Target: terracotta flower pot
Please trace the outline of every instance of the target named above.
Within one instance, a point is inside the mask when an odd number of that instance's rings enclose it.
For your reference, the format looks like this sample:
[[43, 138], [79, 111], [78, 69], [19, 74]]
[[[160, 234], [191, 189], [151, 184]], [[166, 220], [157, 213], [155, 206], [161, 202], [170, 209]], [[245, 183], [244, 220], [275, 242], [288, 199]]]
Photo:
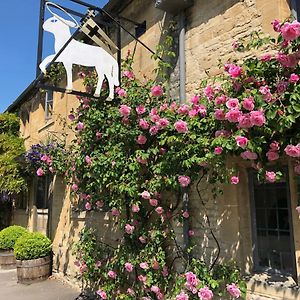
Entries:
[[16, 261], [13, 250], [0, 250], [0, 269], [14, 269], [16, 266]]
[[36, 282], [42, 281], [47, 279], [51, 274], [51, 265], [52, 265], [50, 256], [47, 256], [47, 257], [30, 260], [16, 260], [18, 284], [19, 283], [26, 284], [30, 284]]

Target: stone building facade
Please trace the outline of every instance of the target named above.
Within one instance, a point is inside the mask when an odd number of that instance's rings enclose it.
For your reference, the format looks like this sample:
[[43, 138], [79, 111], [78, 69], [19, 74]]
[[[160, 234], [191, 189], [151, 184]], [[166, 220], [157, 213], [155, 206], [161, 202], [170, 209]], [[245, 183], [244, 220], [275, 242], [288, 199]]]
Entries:
[[[201, 185], [201, 198], [195, 186], [190, 193], [191, 224], [194, 230], [197, 243], [196, 250], [200, 257], [209, 262], [213, 261], [217, 254], [224, 261], [232, 259], [237, 261], [242, 271], [249, 279], [248, 290], [248, 299], [300, 299], [300, 294], [296, 286], [300, 281], [300, 219], [296, 210], [298, 195], [298, 184], [294, 179], [293, 172], [289, 162], [286, 163], [286, 180], [274, 185], [274, 190], [268, 186], [257, 184], [247, 165], [237, 160], [230, 160], [230, 164], [235, 164], [240, 169], [240, 184], [236, 186], [225, 186], [223, 195], [214, 200], [209, 193], [209, 187], [204, 179]], [[240, 38], [247, 37], [253, 31], [272, 33], [270, 24], [273, 19], [285, 19], [291, 14], [292, 8], [297, 12], [297, 1], [279, 0], [195, 0], [192, 6], [185, 11], [185, 31], [186, 89], [187, 99], [199, 90], [199, 82], [204, 76], [217, 74], [219, 60], [226, 62], [232, 56], [232, 43]], [[119, 237], [109, 213], [77, 212], [73, 210], [70, 192], [63, 182], [62, 178], [54, 177], [44, 194], [48, 201], [44, 208], [37, 207], [37, 191], [38, 183], [34, 179], [25, 205], [14, 211], [14, 223], [26, 226], [30, 229], [44, 232], [53, 240], [54, 262], [54, 271], [74, 279], [76, 271], [72, 254], [72, 245], [78, 238], [81, 228], [90, 224], [101, 229], [100, 237], [111, 242]], [[27, 149], [32, 145], [46, 140], [50, 135], [69, 143], [74, 138], [74, 134], [68, 126], [68, 114], [78, 106], [77, 97], [68, 94], [54, 93], [51, 112], [47, 109], [46, 94], [38, 91], [25, 94], [10, 107], [8, 111], [18, 111], [21, 118], [21, 133]], [[139, 39], [154, 50], [163, 38], [163, 31], [173, 21], [178, 22], [180, 18], [155, 8], [153, 0], [138, 0], [124, 1], [112, 0], [104, 7], [113, 14], [125, 17], [120, 21], [130, 32], [134, 32], [136, 25], [126, 19], [134, 20], [137, 24], [146, 21], [146, 31]], [[123, 56], [129, 50], [134, 52], [134, 71], [139, 76], [153, 76], [152, 72], [155, 64], [151, 58], [151, 53], [133, 39], [125, 32], [121, 30], [121, 47]], [[171, 92], [175, 98], [179, 98], [179, 63], [177, 59], [171, 73]], [[79, 91], [82, 87], [82, 83], [78, 78], [73, 87]], [[272, 253], [265, 253], [270, 244], [277, 250]], [[218, 251], [212, 231], [220, 245], [220, 253]], [[178, 227], [178, 238], [182, 238], [182, 229]], [[175, 42], [178, 40], [178, 31], [174, 31]], [[116, 31], [112, 30], [111, 35], [115, 37]], [[175, 52], [179, 48], [175, 43]], [[211, 221], [208, 225], [207, 215]]]

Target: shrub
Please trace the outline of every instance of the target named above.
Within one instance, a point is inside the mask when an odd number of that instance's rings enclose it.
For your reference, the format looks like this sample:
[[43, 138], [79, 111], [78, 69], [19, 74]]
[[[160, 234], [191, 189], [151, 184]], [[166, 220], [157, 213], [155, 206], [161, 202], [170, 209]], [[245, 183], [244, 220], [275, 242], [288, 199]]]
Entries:
[[34, 233], [28, 233], [24, 235], [20, 238], [17, 241], [15, 245], [14, 252], [16, 259], [21, 260], [28, 260], [40, 258], [50, 255], [52, 246], [51, 240], [41, 233], [36, 232]]
[[0, 249], [7, 250], [14, 249], [15, 243], [17, 239], [26, 233], [27, 233], [27, 230], [24, 228], [20, 226], [13, 225], [13, 226], [8, 227], [0, 231]]

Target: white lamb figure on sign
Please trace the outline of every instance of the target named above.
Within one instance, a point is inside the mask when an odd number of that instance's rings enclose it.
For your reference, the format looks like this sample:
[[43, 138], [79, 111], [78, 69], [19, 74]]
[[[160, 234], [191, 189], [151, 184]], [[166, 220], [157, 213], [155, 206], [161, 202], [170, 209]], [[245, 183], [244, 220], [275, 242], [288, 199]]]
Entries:
[[[72, 39], [56, 60], [56, 62], [61, 62], [65, 66], [67, 77], [67, 84], [66, 91], [71, 92], [73, 88], [72, 71], [73, 64], [75, 64], [90, 67], [95, 67], [98, 76], [98, 80], [94, 96], [99, 98], [104, 76], [106, 76], [109, 86], [109, 98], [114, 99], [114, 86], [119, 86], [119, 67], [116, 59], [103, 49], [97, 46], [94, 46], [82, 43]], [[53, 34], [55, 39], [55, 54], [47, 56], [41, 63], [39, 66], [42, 72], [46, 73], [46, 66], [52, 61], [55, 56], [68, 40], [71, 36], [70, 27], [76, 27], [76, 23], [53, 16], [45, 21], [43, 25], [43, 29]]]

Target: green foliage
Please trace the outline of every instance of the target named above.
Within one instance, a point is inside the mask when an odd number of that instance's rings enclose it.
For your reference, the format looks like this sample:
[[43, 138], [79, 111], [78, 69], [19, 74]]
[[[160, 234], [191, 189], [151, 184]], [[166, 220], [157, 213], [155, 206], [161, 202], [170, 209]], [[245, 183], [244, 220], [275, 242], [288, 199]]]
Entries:
[[16, 259], [21, 260], [29, 260], [33, 259], [42, 258], [50, 255], [51, 254], [52, 244], [51, 240], [44, 235], [44, 234], [36, 232], [32, 233], [29, 233], [25, 234], [17, 240], [17, 241], [14, 248], [14, 252]]
[[21, 155], [25, 152], [24, 143], [22, 139], [18, 136], [19, 124], [19, 119], [13, 114], [3, 113], [5, 114], [0, 114], [0, 192], [5, 192], [9, 194], [15, 193], [19, 193], [27, 188], [26, 182], [22, 172], [22, 166], [18, 161], [21, 157]]
[[19, 119], [15, 114], [7, 113], [2, 113], [4, 114], [0, 114], [0, 134], [7, 133], [5, 134], [9, 134], [18, 135], [19, 131]]
[[15, 244], [18, 238], [24, 235], [27, 231], [26, 229], [20, 226], [14, 225], [6, 228], [1, 231], [0, 232], [0, 249], [5, 250], [15, 249], [14, 248]]

